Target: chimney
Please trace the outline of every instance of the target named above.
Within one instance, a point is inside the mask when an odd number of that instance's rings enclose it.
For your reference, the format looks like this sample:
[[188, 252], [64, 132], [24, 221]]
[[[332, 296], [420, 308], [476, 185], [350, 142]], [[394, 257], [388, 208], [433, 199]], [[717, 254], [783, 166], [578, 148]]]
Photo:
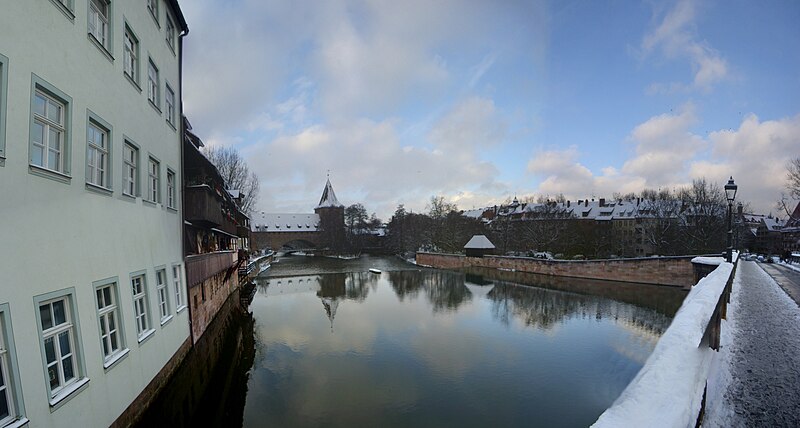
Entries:
[[583, 202], [583, 200], [578, 200], [577, 203], [579, 207]]
[[603, 207], [605, 206], [605, 198], [600, 198], [599, 201], [600, 206]]
[[584, 201], [586, 202], [584, 203], [585, 207], [588, 207], [588, 204], [589, 200], [588, 199]]
[[638, 198], [637, 196], [636, 202], [637, 206], [639, 206], [640, 200], [639, 196]]
[[570, 202], [568, 199], [567, 204], [567, 208], [571, 207], [570, 206]]

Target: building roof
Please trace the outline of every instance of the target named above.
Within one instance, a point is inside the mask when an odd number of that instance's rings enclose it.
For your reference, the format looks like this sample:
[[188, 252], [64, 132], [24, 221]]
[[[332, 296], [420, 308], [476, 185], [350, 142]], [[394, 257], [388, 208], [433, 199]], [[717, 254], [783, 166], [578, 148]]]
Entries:
[[474, 235], [470, 240], [464, 247], [464, 249], [494, 249], [495, 247], [489, 240], [485, 235]]
[[318, 214], [294, 213], [284, 213], [276, 214], [261, 212], [253, 215], [250, 223], [252, 232], [315, 232], [319, 230], [319, 226], [320, 220]]
[[316, 208], [339, 207], [344, 207], [339, 202], [335, 194], [330, 181], [328, 178], [319, 203]]

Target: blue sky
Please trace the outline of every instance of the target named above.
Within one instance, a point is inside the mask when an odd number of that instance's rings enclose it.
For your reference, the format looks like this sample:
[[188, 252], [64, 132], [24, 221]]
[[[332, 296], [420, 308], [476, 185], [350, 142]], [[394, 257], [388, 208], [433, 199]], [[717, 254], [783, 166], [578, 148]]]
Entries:
[[191, 31], [185, 41], [184, 109], [195, 130], [209, 144], [237, 147], [262, 179], [258, 209], [270, 212], [309, 212], [318, 201], [328, 169], [339, 199], [346, 204], [360, 202], [386, 220], [399, 203], [419, 212], [432, 195], [443, 195], [463, 209], [499, 203], [513, 196], [564, 194], [574, 199], [662, 187], [675, 188], [701, 176], [721, 184], [732, 174], [740, 186], [740, 197], [761, 213], [772, 211], [783, 187], [786, 161], [800, 153], [800, 3], [789, 1], [543, 2], [331, 0], [326, 2], [238, 0], [196, 0], [181, 3]]

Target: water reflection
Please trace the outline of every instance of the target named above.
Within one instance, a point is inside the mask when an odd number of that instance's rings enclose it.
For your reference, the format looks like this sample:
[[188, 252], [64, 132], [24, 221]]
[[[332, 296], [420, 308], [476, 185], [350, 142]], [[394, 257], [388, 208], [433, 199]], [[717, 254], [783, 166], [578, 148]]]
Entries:
[[670, 321], [669, 304], [650, 298], [631, 304], [602, 297], [603, 284], [578, 283], [573, 293], [565, 284], [548, 284], [549, 288], [523, 286], [507, 280], [480, 275], [429, 270], [388, 271], [378, 275], [367, 272], [315, 273], [313, 268], [302, 270], [293, 265], [290, 270], [309, 274], [281, 277], [279, 269], [258, 280], [258, 291], [251, 307], [255, 321], [255, 359], [248, 385], [243, 420], [244, 426], [419, 426], [585, 426], [591, 423], [619, 394], [637, 372]]

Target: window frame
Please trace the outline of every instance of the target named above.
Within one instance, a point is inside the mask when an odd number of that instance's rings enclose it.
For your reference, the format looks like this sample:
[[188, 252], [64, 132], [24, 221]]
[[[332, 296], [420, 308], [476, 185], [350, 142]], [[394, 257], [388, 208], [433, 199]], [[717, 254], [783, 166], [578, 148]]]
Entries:
[[2, 374], [4, 385], [4, 389], [7, 399], [9, 416], [0, 421], [0, 426], [7, 426], [15, 421], [19, 426], [23, 425], [27, 422], [19, 372], [19, 367], [13, 335], [13, 328], [9, 304], [4, 303], [0, 305], [0, 370]]
[[[86, 131], [87, 135], [86, 154], [86, 184], [88, 189], [93, 190], [99, 190], [106, 194], [110, 194], [113, 190], [113, 127], [107, 122], [91, 111], [87, 109], [87, 114]], [[92, 150], [94, 145], [90, 142], [89, 133], [90, 127], [93, 127], [101, 131], [105, 136], [106, 141], [105, 156], [105, 183], [95, 183], [89, 179], [89, 171], [90, 167], [89, 160], [89, 154]]]
[[0, 55], [0, 167], [5, 166], [6, 152], [5, 153], [6, 137], [6, 117], [8, 108], [7, 99], [8, 75], [8, 65], [9, 61], [7, 57], [1, 54]]
[[[152, 323], [152, 319], [150, 309], [150, 304], [147, 289], [147, 283], [146, 272], [145, 270], [131, 273], [129, 282], [131, 294], [133, 299], [133, 312], [137, 335], [137, 340], [140, 345], [155, 333]], [[141, 279], [141, 291], [137, 293], [133, 283], [137, 279]], [[139, 308], [137, 308], [137, 302], [142, 301], [141, 307], [142, 313], [139, 313]], [[140, 317], [144, 322], [144, 327], [140, 322]]]
[[165, 18], [165, 39], [168, 46], [174, 55], [176, 52], [176, 42], [177, 28], [174, 20], [171, 16], [170, 12], [166, 9]]
[[[142, 91], [140, 84], [141, 80], [141, 67], [140, 40], [130, 25], [125, 21], [124, 25], [123, 40], [123, 73], [130, 83], [140, 92]], [[133, 56], [130, 67], [131, 74], [127, 71], [129, 60]], [[132, 40], [133, 44], [130, 48], [127, 43], [128, 40]], [[129, 51], [132, 55], [128, 55]]]
[[165, 92], [164, 96], [165, 104], [165, 111], [166, 121], [170, 126], [174, 130], [176, 130], [176, 96], [175, 92], [169, 84], [168, 82], [165, 82]]
[[[45, 384], [45, 389], [51, 409], [57, 408], [78, 392], [82, 391], [84, 386], [89, 382], [83, 356], [80, 322], [77, 310], [76, 293], [74, 287], [70, 287], [34, 297], [34, 303], [36, 322], [36, 327], [38, 334]], [[74, 360], [73, 374], [75, 378], [66, 381], [56, 389], [52, 389], [49, 381], [47, 356], [45, 341], [51, 337], [57, 337], [65, 331], [70, 331], [70, 341], [72, 356]], [[54, 325], [47, 329], [42, 328], [41, 307], [45, 305], [51, 305], [58, 301], [64, 301], [64, 315], [67, 326]], [[55, 349], [57, 359], [61, 354], [61, 344]], [[63, 361], [63, 356], [58, 360]]]
[[184, 291], [183, 287], [182, 268], [182, 264], [172, 264], [172, 273], [173, 277], [172, 280], [173, 284], [176, 302], [176, 313], [179, 313], [187, 308], [187, 304], [183, 299]]
[[[160, 72], [152, 58], [148, 56], [147, 92], [147, 97], [150, 104], [161, 114], [160, 101]], [[155, 78], [153, 80], [153, 73]]]
[[[141, 151], [139, 146], [130, 139], [126, 137], [123, 144], [123, 165], [122, 170], [123, 174], [122, 181], [123, 185], [122, 194], [135, 199], [136, 198], [141, 195]], [[129, 146], [132, 150], [135, 164], [131, 166], [134, 172], [133, 183], [134, 188], [132, 193], [128, 193], [130, 178], [128, 174], [131, 165], [126, 156], [126, 150]]]
[[154, 20], [157, 27], [160, 28], [159, 15], [159, 0], [147, 0], [146, 6], [150, 15]]
[[166, 266], [160, 266], [155, 268], [156, 278], [156, 295], [159, 307], [160, 323], [162, 327], [170, 321], [173, 317], [171, 310], [169, 295], [168, 279], [167, 275]]
[[176, 172], [167, 166], [167, 175], [166, 186], [167, 184], [166, 205], [168, 209], [177, 210], [176, 204], [175, 204], [177, 192], [176, 191]]
[[[71, 182], [72, 122], [72, 98], [67, 95], [32, 72], [31, 85], [29, 143], [29, 173], [67, 183]], [[53, 100], [62, 105], [63, 125], [63, 131], [62, 146], [60, 150], [61, 164], [59, 169], [53, 169], [34, 163], [33, 155], [34, 149], [34, 131], [36, 124], [36, 105], [37, 94], [41, 94], [47, 99]], [[50, 145], [43, 146], [43, 163]]]
[[[89, 39], [93, 41], [96, 46], [111, 60], [113, 61], [113, 36], [114, 32], [113, 25], [113, 4], [111, 0], [88, 0], [87, 11], [87, 32]], [[91, 31], [91, 27], [94, 17], [93, 12], [97, 12], [97, 17], [102, 17], [102, 15], [95, 5], [96, 2], [104, 4], [106, 9], [105, 23], [105, 40], [101, 40]]]
[[[148, 181], [147, 179], [148, 191], [146, 201], [155, 204], [161, 203], [160, 180], [161, 182], [161, 164], [159, 160], [151, 154], [148, 156], [147, 173]], [[156, 167], [153, 170], [152, 167]]]
[[[120, 301], [119, 284], [118, 277], [113, 277], [102, 280], [93, 282], [94, 299], [95, 309], [97, 316], [98, 336], [100, 340], [100, 353], [104, 369], [108, 370], [116, 366], [118, 362], [128, 355], [129, 351], [125, 334], [123, 309]], [[106, 322], [104, 322], [105, 317], [110, 314], [115, 317], [118, 348], [106, 355], [105, 348], [106, 335], [110, 341], [111, 330]], [[98, 292], [105, 289], [110, 289], [109, 297], [113, 303], [100, 308], [99, 298]], [[107, 334], [103, 335], [104, 327]]]
[[75, 16], [74, 11], [74, 0], [50, 0], [68, 19], [74, 23]]

